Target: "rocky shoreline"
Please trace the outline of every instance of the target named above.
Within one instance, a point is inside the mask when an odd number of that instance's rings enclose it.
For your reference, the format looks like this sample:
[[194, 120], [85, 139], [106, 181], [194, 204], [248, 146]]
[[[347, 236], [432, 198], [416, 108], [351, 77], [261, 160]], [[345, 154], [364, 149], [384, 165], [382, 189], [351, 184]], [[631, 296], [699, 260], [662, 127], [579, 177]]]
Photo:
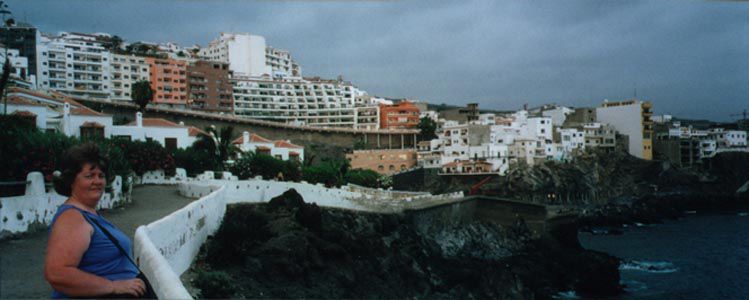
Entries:
[[[202, 249], [194, 266], [197, 277], [194, 283], [203, 298], [449, 298], [546, 299], [564, 291], [575, 290], [578, 294], [599, 297], [617, 294], [621, 291], [618, 272], [619, 260], [607, 254], [583, 249], [576, 240], [565, 239], [563, 234], [554, 233], [544, 237], [533, 237], [522, 221], [507, 227], [485, 222], [419, 224], [425, 218], [415, 218], [408, 213], [396, 214], [374, 214], [322, 208], [307, 203], [295, 191], [290, 191], [266, 204], [237, 204], [229, 207], [223, 224], [216, 234]], [[560, 227], [560, 233], [568, 231]]]
[[[609, 234], [620, 232], [626, 224], [650, 224], [680, 217], [687, 211], [733, 211], [749, 209], [749, 155], [740, 153], [721, 154], [693, 169], [677, 169], [664, 162], [642, 161], [620, 153], [606, 154], [594, 153], [573, 164], [550, 163], [531, 168], [523, 168], [501, 179], [500, 188], [488, 187], [496, 195], [543, 204], [563, 205], [576, 208], [580, 213], [575, 221], [558, 224], [540, 237], [533, 236], [522, 221], [507, 227], [485, 222], [423, 224], [424, 220], [408, 214], [370, 214], [322, 208], [308, 204], [295, 192], [286, 193], [267, 204], [247, 204], [230, 206], [220, 231], [203, 248], [194, 267], [197, 277], [194, 283], [203, 298], [453, 298], [546, 299], [567, 291], [575, 291], [576, 295], [597, 298], [620, 294], [619, 259], [608, 254], [582, 249], [577, 237], [580, 230]], [[441, 186], [464, 187], [471, 183], [453, 183]]]

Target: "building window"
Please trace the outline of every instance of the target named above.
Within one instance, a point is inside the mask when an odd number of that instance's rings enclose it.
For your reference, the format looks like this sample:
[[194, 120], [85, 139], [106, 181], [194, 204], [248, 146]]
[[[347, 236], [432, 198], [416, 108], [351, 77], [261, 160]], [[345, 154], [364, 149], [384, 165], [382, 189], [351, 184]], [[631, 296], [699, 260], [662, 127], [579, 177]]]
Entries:
[[100, 127], [95, 125], [85, 125], [80, 127], [80, 131], [81, 139], [84, 140], [92, 140], [103, 139], [104, 137], [104, 127]]

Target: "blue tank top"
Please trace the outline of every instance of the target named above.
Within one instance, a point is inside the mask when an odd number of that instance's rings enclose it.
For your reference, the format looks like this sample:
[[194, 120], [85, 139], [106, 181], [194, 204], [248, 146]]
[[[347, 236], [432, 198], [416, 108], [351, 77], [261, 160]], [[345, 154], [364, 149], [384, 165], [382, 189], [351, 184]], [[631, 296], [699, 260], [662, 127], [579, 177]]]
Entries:
[[[69, 209], [75, 209], [82, 213], [94, 230], [88, 249], [84, 253], [79, 263], [78, 268], [83, 271], [112, 280], [131, 279], [136, 277], [139, 272], [138, 268], [123, 254], [102, 231], [99, 227], [91, 223], [88, 219], [96, 220], [101, 226], [105, 227], [127, 253], [128, 256], [132, 257], [132, 245], [130, 240], [123, 232], [118, 229], [111, 223], [102, 217], [88, 212], [71, 205], [63, 204], [58, 209], [54, 217], [50, 226], [50, 231], [56, 220], [60, 214]], [[52, 298], [69, 298], [69, 297], [55, 290], [52, 294]]]

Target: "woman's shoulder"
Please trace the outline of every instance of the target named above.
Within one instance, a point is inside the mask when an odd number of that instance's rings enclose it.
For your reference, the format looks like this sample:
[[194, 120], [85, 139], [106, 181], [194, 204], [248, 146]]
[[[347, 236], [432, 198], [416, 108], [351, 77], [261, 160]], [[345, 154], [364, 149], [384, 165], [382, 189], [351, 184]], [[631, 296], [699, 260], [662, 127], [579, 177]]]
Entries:
[[53, 222], [52, 227], [60, 226], [64, 226], [66, 227], [70, 226], [74, 227], [81, 226], [89, 227], [90, 225], [83, 215], [83, 212], [79, 211], [74, 206], [68, 205], [64, 205], [59, 208], [56, 216]]

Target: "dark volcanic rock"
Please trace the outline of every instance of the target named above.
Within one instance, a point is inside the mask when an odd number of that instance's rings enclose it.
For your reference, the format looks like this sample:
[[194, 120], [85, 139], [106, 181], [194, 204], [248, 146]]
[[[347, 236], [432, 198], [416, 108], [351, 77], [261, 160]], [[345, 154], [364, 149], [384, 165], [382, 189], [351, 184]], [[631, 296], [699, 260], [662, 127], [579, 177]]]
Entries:
[[[242, 298], [410, 298], [416, 297], [443, 298], [545, 299], [561, 290], [579, 289], [583, 294], [608, 295], [619, 292], [617, 260], [604, 254], [582, 250], [571, 241], [566, 245], [553, 239], [532, 239], [528, 229], [522, 221], [507, 229], [492, 223], [442, 224], [427, 231], [417, 229], [415, 222], [423, 222], [406, 214], [373, 214], [321, 208], [303, 202], [296, 192], [290, 191], [266, 204], [236, 204], [228, 207], [224, 222], [213, 239], [206, 244], [196, 264], [208, 270], [225, 272], [233, 278], [236, 288], [231, 295]], [[203, 294], [206, 299], [217, 295]]]

